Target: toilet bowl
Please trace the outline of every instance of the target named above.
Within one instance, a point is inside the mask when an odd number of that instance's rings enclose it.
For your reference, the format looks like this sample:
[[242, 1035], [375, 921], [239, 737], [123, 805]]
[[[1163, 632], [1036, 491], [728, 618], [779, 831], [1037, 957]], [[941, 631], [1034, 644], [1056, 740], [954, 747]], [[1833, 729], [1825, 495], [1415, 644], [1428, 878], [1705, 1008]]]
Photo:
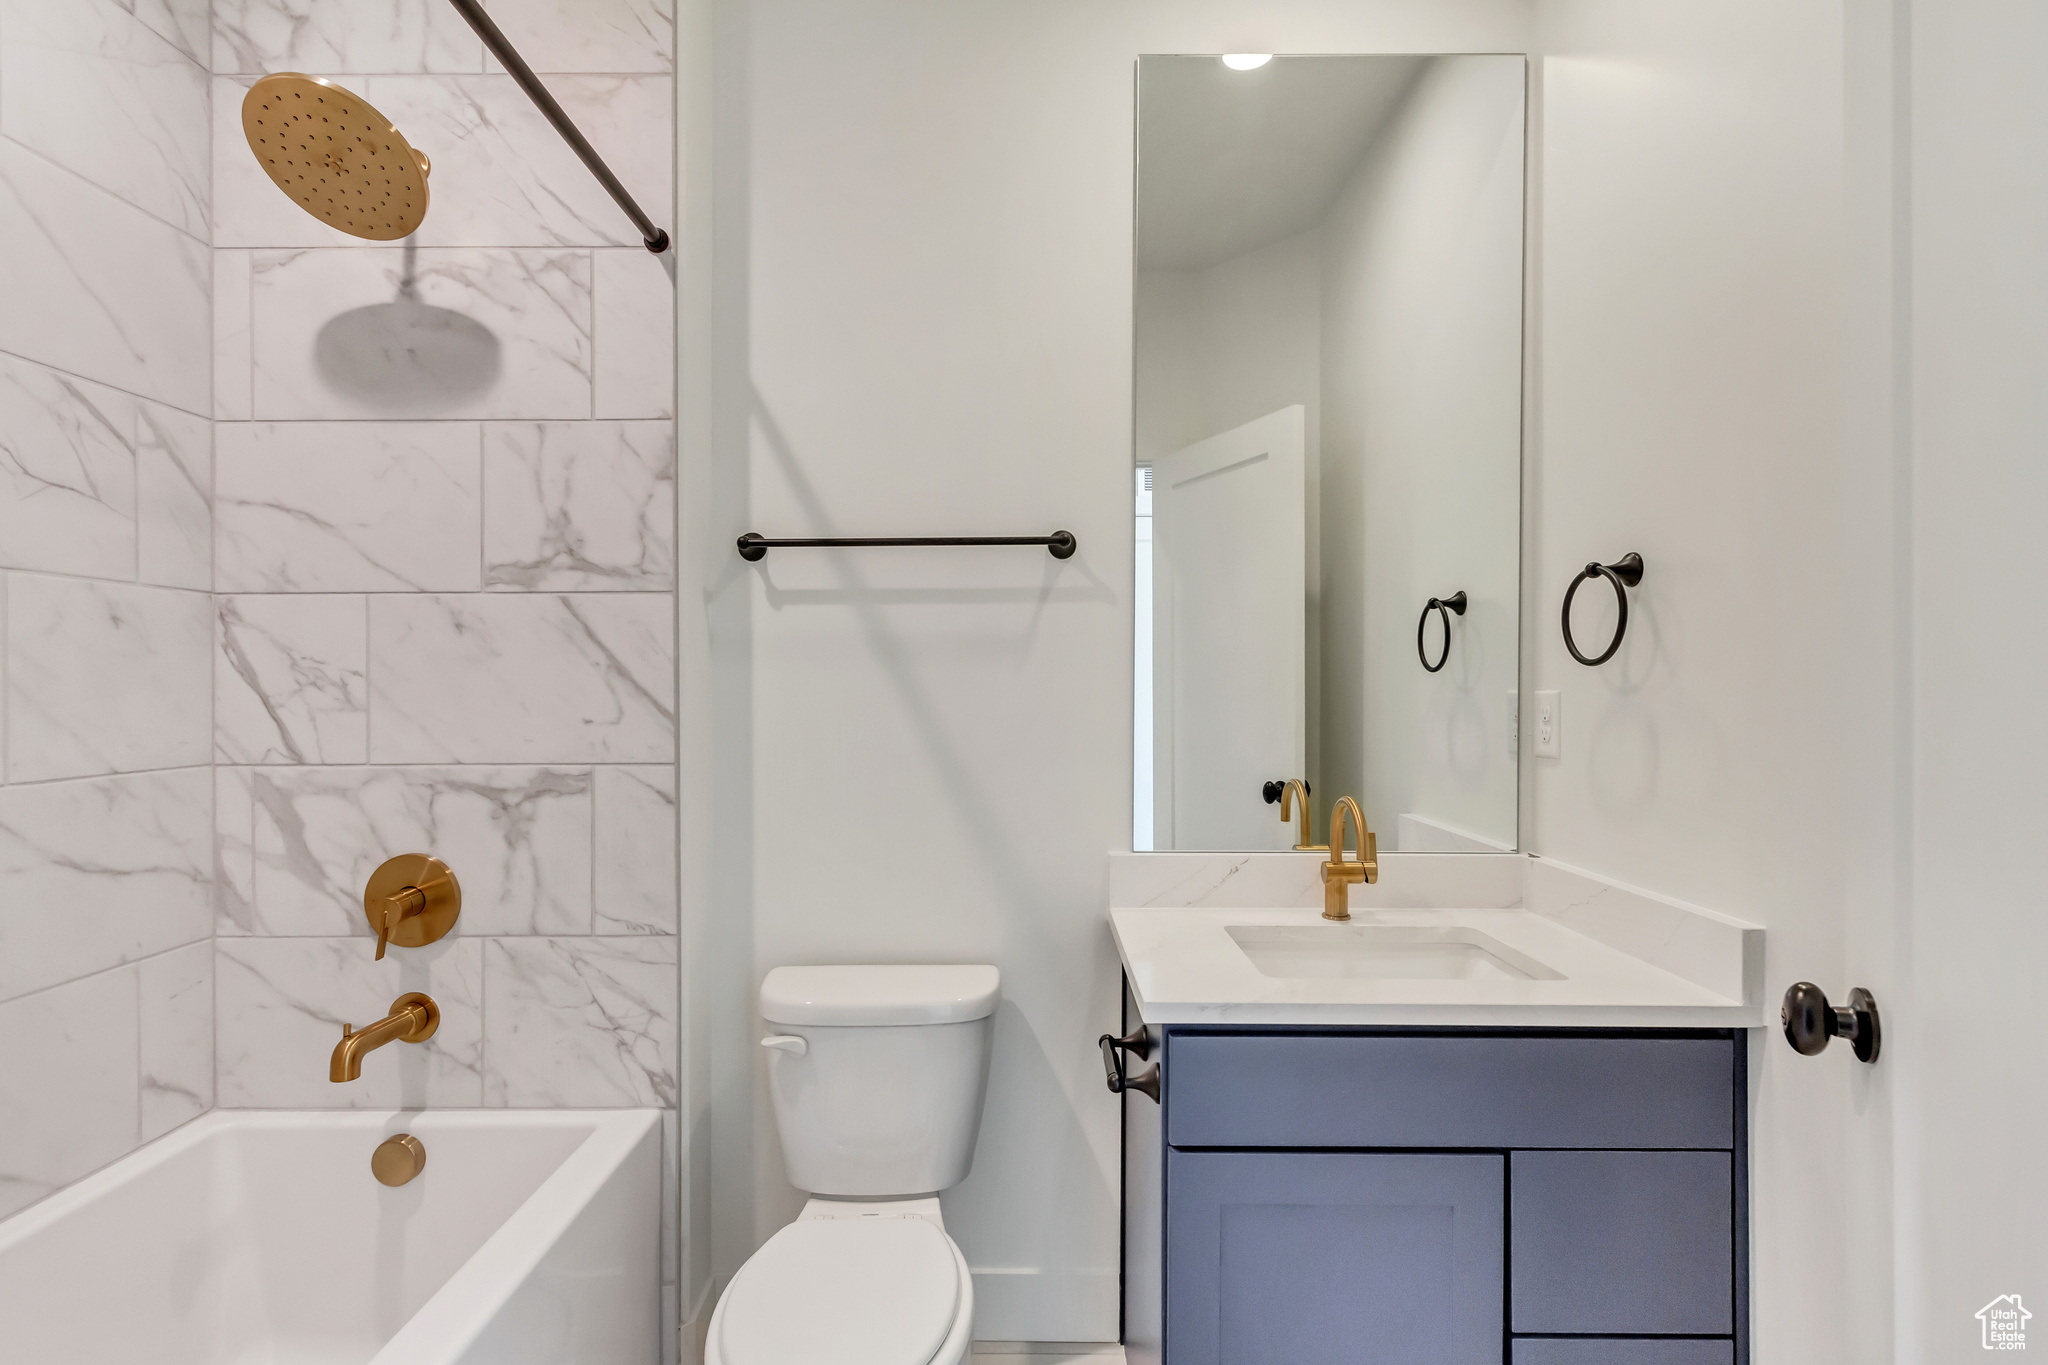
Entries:
[[790, 1182], [811, 1195], [796, 1221], [779, 1230], [739, 1269], [718, 1300], [706, 1338], [705, 1365], [961, 1365], [971, 1347], [974, 1294], [967, 1261], [945, 1231], [937, 1193], [962, 1181], [969, 1171], [986, 1091], [989, 1052], [1000, 981], [994, 966], [784, 966], [769, 973], [760, 991], [771, 1096]]

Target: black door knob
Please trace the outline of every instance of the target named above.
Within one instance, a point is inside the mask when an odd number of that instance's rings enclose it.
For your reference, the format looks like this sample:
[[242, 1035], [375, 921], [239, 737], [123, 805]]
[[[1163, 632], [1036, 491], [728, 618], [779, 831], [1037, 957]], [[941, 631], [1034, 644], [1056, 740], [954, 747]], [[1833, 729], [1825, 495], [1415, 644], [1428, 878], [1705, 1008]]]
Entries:
[[1876, 1061], [1882, 1044], [1878, 1009], [1872, 993], [1861, 987], [1852, 988], [1847, 1007], [1832, 1006], [1822, 988], [1810, 982], [1797, 982], [1786, 990], [1781, 1015], [1786, 1040], [1798, 1053], [1809, 1056], [1821, 1054], [1833, 1037], [1849, 1039], [1856, 1057], [1867, 1064]]

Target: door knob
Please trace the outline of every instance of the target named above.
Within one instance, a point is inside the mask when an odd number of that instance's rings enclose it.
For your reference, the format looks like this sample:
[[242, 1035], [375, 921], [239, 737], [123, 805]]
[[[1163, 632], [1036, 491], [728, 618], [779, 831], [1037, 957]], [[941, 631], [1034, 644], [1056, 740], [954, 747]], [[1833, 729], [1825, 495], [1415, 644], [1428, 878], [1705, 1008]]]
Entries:
[[1879, 1012], [1872, 993], [1861, 987], [1851, 989], [1847, 1007], [1832, 1006], [1822, 988], [1810, 982], [1797, 982], [1785, 994], [1781, 1017], [1786, 1039], [1799, 1054], [1810, 1056], [1822, 1053], [1831, 1038], [1841, 1037], [1850, 1041], [1856, 1058], [1871, 1064], [1878, 1059], [1881, 1043]]

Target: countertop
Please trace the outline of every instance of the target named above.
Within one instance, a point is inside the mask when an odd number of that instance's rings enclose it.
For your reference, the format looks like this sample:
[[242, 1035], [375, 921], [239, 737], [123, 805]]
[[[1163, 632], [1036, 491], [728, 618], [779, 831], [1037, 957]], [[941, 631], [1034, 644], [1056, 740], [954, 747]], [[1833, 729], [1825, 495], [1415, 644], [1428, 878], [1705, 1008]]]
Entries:
[[[1473, 929], [1556, 973], [1559, 979], [1522, 979], [1499, 975], [1461, 980], [1266, 976], [1226, 932], [1232, 926], [1341, 927], [1321, 918], [1319, 905], [1236, 905], [1202, 904], [1113, 906], [1108, 914], [1133, 997], [1146, 1024], [1667, 1028], [1743, 1028], [1761, 1026], [1762, 929], [1729, 917], [1523, 856], [1418, 854], [1410, 865], [1384, 857], [1380, 895], [1390, 897], [1405, 880], [1419, 905], [1360, 904], [1354, 899], [1352, 925]], [[1490, 881], [1502, 881], [1510, 863], [1527, 864], [1523, 895], [1507, 884], [1493, 889], [1495, 905], [1465, 908], [1441, 899], [1455, 885], [1474, 891], [1473, 871], [1457, 866], [1466, 857], [1490, 860], [1478, 870]], [[1132, 869], [1112, 869], [1111, 888], [1131, 885]]]

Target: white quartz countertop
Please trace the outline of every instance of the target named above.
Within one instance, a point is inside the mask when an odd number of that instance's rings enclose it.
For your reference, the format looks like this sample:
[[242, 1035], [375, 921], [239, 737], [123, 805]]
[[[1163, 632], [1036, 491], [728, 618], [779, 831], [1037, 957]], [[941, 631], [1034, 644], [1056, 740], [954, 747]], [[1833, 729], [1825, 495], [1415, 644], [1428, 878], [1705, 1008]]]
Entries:
[[[1313, 908], [1197, 905], [1115, 907], [1109, 911], [1113, 932], [1140, 1015], [1147, 1024], [1515, 1026], [1526, 1027], [1753, 1027], [1764, 1023], [1758, 1004], [1713, 989], [1703, 981], [1743, 986], [1742, 949], [1750, 934], [1723, 937], [1739, 957], [1735, 964], [1684, 961], [1694, 950], [1715, 951], [1711, 939], [1695, 934], [1661, 935], [1651, 961], [1560, 923], [1559, 917], [1521, 908], [1361, 907], [1354, 903], [1352, 925], [1472, 930], [1555, 973], [1557, 979], [1523, 979], [1496, 972], [1459, 979], [1400, 979], [1333, 976], [1271, 976], [1263, 974], [1228, 931], [1233, 927], [1317, 926], [1343, 932]], [[1759, 959], [1761, 931], [1729, 922], [1754, 934]]]

